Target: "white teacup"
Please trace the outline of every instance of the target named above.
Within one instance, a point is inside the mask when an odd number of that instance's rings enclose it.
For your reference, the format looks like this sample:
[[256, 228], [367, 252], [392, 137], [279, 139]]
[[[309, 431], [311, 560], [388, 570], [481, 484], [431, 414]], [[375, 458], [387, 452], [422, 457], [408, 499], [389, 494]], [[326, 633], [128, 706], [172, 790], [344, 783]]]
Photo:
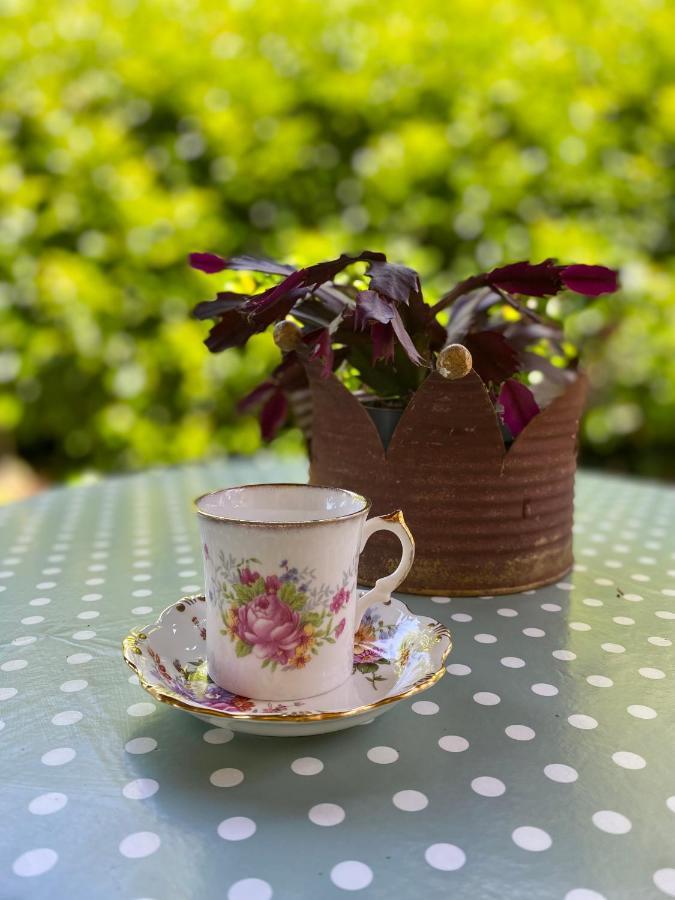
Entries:
[[[218, 686], [248, 697], [275, 700], [296, 700], [327, 692], [344, 682], [352, 673], [353, 639], [365, 610], [375, 602], [386, 601], [408, 574], [414, 558], [414, 542], [400, 511], [366, 521], [371, 502], [364, 497], [343, 489], [292, 484], [262, 485], [229, 488], [206, 494], [195, 500], [202, 538], [207, 602], [207, 658], [209, 675]], [[389, 530], [400, 538], [403, 553], [399, 566], [359, 599], [357, 588], [358, 559], [368, 538], [377, 530]]]

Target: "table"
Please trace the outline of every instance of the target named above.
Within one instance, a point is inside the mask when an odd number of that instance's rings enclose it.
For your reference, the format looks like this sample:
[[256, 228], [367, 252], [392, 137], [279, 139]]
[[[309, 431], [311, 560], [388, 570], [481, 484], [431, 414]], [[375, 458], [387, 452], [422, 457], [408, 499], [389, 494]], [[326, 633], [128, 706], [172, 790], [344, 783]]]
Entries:
[[306, 464], [266, 454], [249, 461], [233, 460], [103, 480], [87, 486], [60, 488], [0, 510], [0, 596], [2, 628], [0, 667], [0, 897], [5, 898], [122, 898], [128, 900], [339, 898], [352, 891], [365, 898], [520, 898], [582, 900], [675, 896], [675, 713], [673, 701], [673, 631], [675, 623], [675, 490], [664, 486], [590, 474], [579, 475], [575, 571], [565, 582], [522, 595], [497, 598], [407, 598], [410, 606], [450, 624], [456, 638], [446, 677], [430, 692], [401, 704], [371, 724], [333, 735], [285, 740], [234, 735], [149, 700], [121, 660], [120, 641], [131, 626], [148, 624], [164, 606], [201, 587], [199, 542], [189, 500], [206, 489], [244, 481], [305, 480]]

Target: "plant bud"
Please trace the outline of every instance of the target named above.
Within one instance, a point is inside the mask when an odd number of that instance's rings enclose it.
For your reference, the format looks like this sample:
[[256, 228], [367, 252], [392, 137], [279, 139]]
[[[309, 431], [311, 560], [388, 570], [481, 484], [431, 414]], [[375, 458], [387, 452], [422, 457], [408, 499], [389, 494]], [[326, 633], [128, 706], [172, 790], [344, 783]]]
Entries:
[[467, 348], [461, 344], [455, 343], [447, 346], [438, 354], [437, 363], [437, 369], [442, 376], [450, 380], [456, 380], [464, 377], [471, 371], [472, 365], [472, 358], [471, 354]]
[[283, 320], [275, 324], [273, 331], [273, 338], [275, 343], [282, 352], [286, 353], [297, 349], [302, 342], [301, 331], [297, 325], [288, 320]]

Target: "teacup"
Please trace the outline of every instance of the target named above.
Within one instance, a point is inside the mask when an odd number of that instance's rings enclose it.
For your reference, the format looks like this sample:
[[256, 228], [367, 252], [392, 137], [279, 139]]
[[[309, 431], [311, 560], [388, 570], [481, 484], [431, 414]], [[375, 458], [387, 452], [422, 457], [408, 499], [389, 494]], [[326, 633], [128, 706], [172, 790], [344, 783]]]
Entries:
[[[344, 489], [293, 484], [260, 484], [229, 488], [205, 494], [195, 501], [202, 538], [207, 604], [207, 662], [210, 678], [222, 688], [248, 697], [275, 700], [296, 700], [328, 692], [348, 679], [352, 671], [354, 634], [366, 609], [375, 602], [386, 601], [408, 574], [414, 558], [414, 542], [400, 511], [367, 520], [370, 500]], [[357, 587], [358, 559], [367, 540], [377, 530], [393, 531], [402, 544], [402, 558], [394, 572], [378, 580], [373, 588], [359, 598]]]

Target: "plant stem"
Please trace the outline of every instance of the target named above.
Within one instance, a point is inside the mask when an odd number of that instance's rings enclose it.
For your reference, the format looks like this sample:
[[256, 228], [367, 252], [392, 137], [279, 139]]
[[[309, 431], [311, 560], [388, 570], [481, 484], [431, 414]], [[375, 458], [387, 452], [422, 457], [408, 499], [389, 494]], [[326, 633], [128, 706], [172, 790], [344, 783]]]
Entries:
[[431, 307], [431, 311], [434, 315], [451, 305], [463, 294], [481, 287], [486, 286], [486, 274], [483, 273], [478, 275], [472, 276], [457, 284], [452, 290], [445, 294]]

